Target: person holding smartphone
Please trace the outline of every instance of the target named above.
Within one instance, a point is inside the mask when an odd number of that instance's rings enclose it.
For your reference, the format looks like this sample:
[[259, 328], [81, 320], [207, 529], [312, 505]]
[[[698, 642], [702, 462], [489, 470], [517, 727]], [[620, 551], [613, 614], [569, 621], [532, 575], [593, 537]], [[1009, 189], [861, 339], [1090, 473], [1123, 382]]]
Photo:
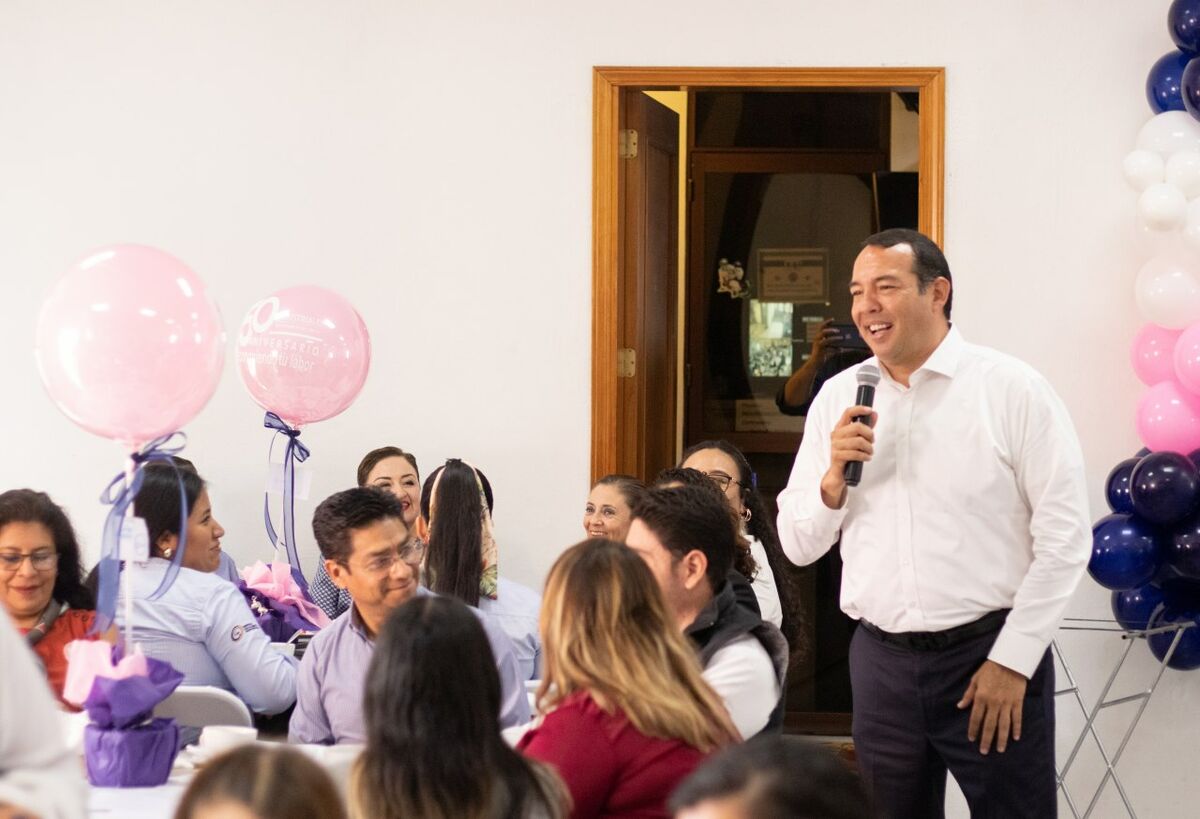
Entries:
[[871, 352], [852, 322], [839, 323], [827, 318], [821, 325], [821, 329], [813, 344], [812, 353], [802, 366], [792, 374], [776, 395], [776, 404], [783, 414], [795, 416], [807, 414], [813, 399], [825, 381], [847, 368], [855, 366], [871, 356]]

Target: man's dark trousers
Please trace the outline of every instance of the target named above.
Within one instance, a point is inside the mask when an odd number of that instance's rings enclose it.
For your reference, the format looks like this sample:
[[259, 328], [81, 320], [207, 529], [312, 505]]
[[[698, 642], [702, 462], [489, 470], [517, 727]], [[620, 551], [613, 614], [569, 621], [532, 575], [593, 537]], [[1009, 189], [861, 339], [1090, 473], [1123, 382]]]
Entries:
[[1004, 754], [993, 746], [987, 755], [980, 754], [978, 738], [973, 744], [966, 738], [971, 708], [957, 709], [972, 676], [986, 659], [1000, 628], [941, 649], [920, 650], [884, 641], [860, 625], [852, 639], [849, 658], [853, 696], [853, 736], [858, 764], [882, 817], [889, 819], [938, 819], [943, 818], [947, 768], [963, 790], [973, 819], [1020, 817], [1051, 819], [1057, 815], [1054, 746], [1054, 669], [1049, 649], [1029, 682], [1023, 706], [1021, 740], [1010, 740]]

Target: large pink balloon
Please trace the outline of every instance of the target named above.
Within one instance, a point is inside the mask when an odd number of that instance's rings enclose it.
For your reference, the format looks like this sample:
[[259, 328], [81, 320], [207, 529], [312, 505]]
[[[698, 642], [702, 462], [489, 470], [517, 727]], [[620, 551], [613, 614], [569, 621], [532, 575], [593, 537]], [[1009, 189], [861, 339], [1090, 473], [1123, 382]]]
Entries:
[[1131, 350], [1132, 367], [1139, 379], [1149, 387], [1175, 377], [1174, 361], [1173, 357], [1180, 331], [1164, 328], [1152, 323], [1147, 323], [1139, 330], [1134, 339]]
[[370, 339], [364, 322], [349, 302], [335, 292], [316, 286], [298, 286], [282, 289], [254, 305], [246, 315], [239, 331], [237, 360], [242, 381], [256, 402], [294, 427], [339, 415], [353, 402], [364, 384], [370, 365]]
[[1181, 333], [1175, 343], [1172, 356], [1173, 370], [1173, 375], [1186, 390], [1195, 393], [1200, 393], [1200, 323], [1192, 325]]
[[139, 245], [115, 245], [98, 249], [71, 267], [58, 281], [43, 306], [37, 322], [35, 355], [39, 372], [49, 395], [65, 415], [88, 431], [135, 448], [159, 436], [180, 429], [200, 411], [217, 388], [223, 363], [225, 338], [219, 313], [202, 280], [179, 260], [161, 250]]
[[1144, 445], [1154, 451], [1166, 450], [1186, 454], [1200, 448], [1200, 397], [1190, 394], [1173, 381], [1166, 381], [1147, 388], [1139, 401], [1136, 414], [1136, 427], [1138, 435]]

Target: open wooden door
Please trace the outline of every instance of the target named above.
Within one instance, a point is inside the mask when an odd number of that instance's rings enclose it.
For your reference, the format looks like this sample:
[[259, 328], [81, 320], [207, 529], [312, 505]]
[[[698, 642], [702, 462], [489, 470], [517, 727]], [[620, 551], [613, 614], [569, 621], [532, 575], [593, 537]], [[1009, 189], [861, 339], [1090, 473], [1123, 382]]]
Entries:
[[676, 323], [678, 244], [678, 174], [679, 116], [637, 89], [628, 89], [621, 95], [619, 165], [621, 208], [618, 284], [618, 378], [617, 439], [619, 443], [616, 470], [648, 480], [676, 460]]

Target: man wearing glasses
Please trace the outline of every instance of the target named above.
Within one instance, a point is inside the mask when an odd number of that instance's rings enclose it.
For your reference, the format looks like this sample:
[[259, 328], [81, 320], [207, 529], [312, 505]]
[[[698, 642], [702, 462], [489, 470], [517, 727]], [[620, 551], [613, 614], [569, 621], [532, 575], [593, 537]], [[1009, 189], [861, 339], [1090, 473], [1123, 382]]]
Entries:
[[[415, 596], [432, 593], [420, 587], [421, 547], [403, 522], [401, 502], [393, 494], [370, 487], [358, 487], [331, 495], [314, 511], [313, 530], [331, 581], [350, 595], [353, 605], [313, 638], [301, 663], [297, 680], [297, 705], [290, 724], [289, 738], [291, 742], [329, 744], [365, 742], [362, 703], [365, 678], [374, 647], [374, 639], [390, 612]], [[529, 708], [512, 643], [499, 626], [477, 611], [489, 639], [502, 684], [501, 725], [506, 728], [529, 721]]]

